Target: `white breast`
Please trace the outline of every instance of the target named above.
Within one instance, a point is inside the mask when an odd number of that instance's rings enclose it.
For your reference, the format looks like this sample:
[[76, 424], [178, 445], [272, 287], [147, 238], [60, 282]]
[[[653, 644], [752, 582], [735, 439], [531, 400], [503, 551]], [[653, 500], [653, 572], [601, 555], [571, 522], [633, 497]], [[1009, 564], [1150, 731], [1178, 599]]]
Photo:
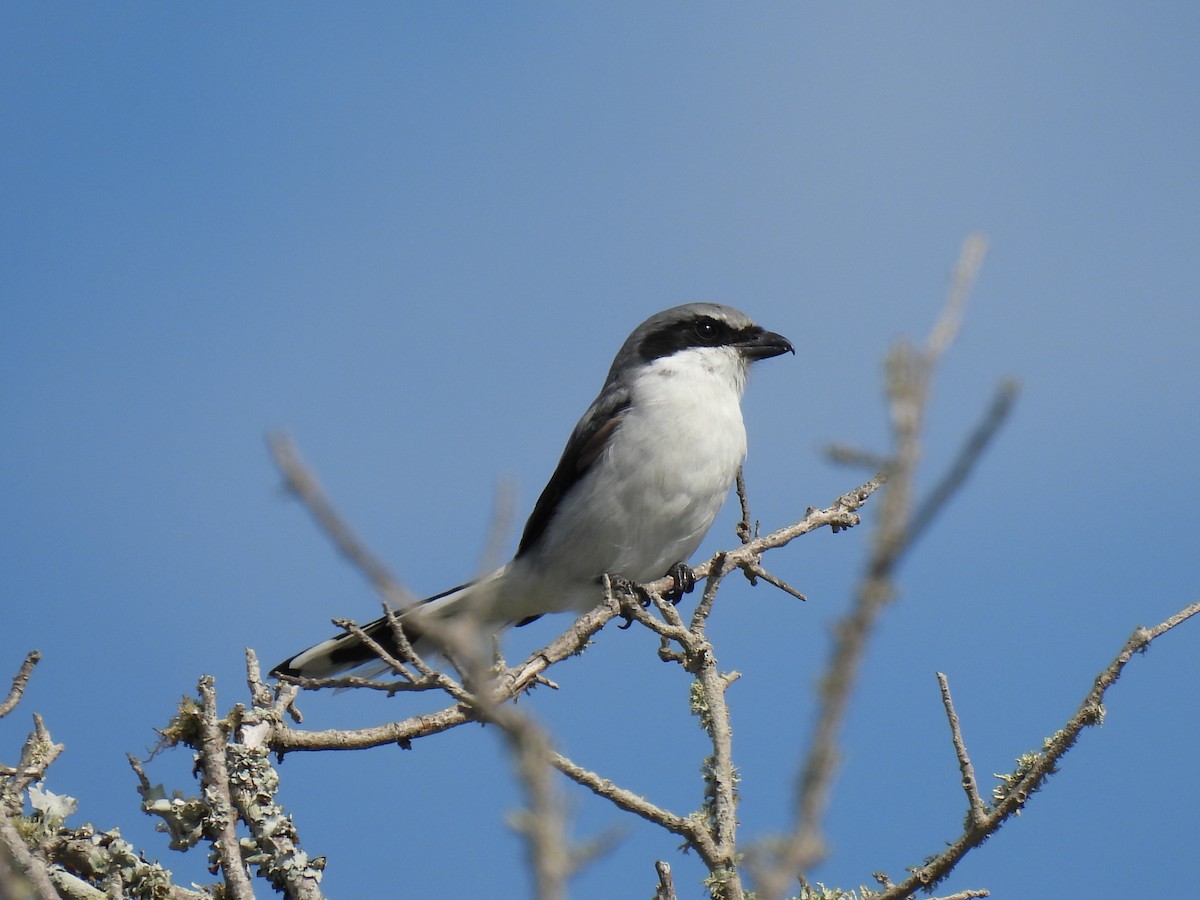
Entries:
[[674, 563], [687, 560], [699, 545], [728, 494], [746, 452], [746, 435], [739, 405], [747, 368], [739, 353], [729, 348], [701, 348], [680, 352], [653, 362], [631, 385], [631, 404], [606, 450], [560, 508], [537, 553], [536, 568], [557, 582], [558, 604], [588, 607], [596, 602], [595, 591], [583, 588], [605, 572], [644, 582], [663, 576]]

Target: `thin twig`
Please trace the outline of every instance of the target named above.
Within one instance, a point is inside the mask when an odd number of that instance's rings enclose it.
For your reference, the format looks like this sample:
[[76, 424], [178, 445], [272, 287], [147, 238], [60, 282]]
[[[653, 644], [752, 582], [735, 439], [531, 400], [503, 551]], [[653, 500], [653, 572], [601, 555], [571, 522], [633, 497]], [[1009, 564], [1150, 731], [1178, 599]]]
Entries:
[[773, 575], [756, 562], [748, 562], [742, 566], [743, 570], [755, 578], [760, 578], [795, 598], [806, 603], [807, 598], [804, 594], [783, 580]]
[[756, 534], [756, 529], [752, 521], [744, 475], [744, 468], [739, 466], [736, 477], [736, 491], [739, 502], [741, 517], [735, 528], [735, 532], [742, 544], [748, 543]]
[[[374, 653], [379, 660], [390, 668], [393, 674], [411, 681], [412, 677], [401, 660], [391, 655], [389, 651], [368, 634], [354, 621], [342, 618], [333, 618], [332, 623], [357, 638], [360, 642]], [[411, 651], [411, 646], [407, 649]]]
[[[736, 836], [737, 781], [732, 754], [732, 731], [725, 692], [737, 675], [719, 672], [714, 651], [704, 633], [722, 579], [735, 568], [727, 554], [717, 554], [709, 568], [703, 594], [686, 627], [677, 608], [664, 599], [660, 590], [646, 590], [662, 621], [632, 603], [627, 614], [662, 637], [661, 657], [679, 662], [693, 677], [692, 704], [713, 750], [702, 768], [704, 783], [704, 818], [691, 817], [674, 824], [691, 826], [687, 839], [709, 869], [708, 887], [715, 900], [743, 900]], [[671, 641], [679, 646], [679, 652], [670, 649]]]
[[555, 752], [551, 757], [552, 764], [567, 777], [623, 810], [660, 826], [666, 830], [685, 838], [696, 849], [704, 861], [717, 860], [719, 853], [718, 849], [705, 829], [691, 816], [681, 816], [655, 804], [640, 795], [620, 787], [611, 781], [575, 763], [561, 754]]
[[736, 777], [732, 754], [732, 730], [728, 708], [723, 695], [731, 682], [717, 671], [715, 659], [709, 651], [703, 655], [703, 663], [695, 678], [703, 693], [708, 722], [706, 730], [709, 734], [713, 752], [711, 764], [712, 776], [712, 828], [721, 858], [721, 866], [714, 872], [729, 898], [742, 898], [736, 843], [737, 807]]
[[987, 810], [986, 805], [979, 793], [974, 768], [967, 752], [961, 729], [960, 721], [954, 707], [946, 675], [939, 672], [935, 674], [939, 683], [943, 703], [947, 716], [953, 744], [961, 775], [961, 783], [968, 800], [969, 820], [973, 827], [980, 828], [986, 818]]
[[0, 719], [9, 714], [19, 702], [25, 690], [33, 670], [41, 658], [40, 651], [34, 650], [29, 652], [18, 671], [12, 679], [12, 685], [8, 694], [4, 701], [0, 702]]
[[246, 647], [244, 654], [247, 673], [247, 684], [252, 700], [252, 704], [256, 707], [268, 708], [272, 705], [273, 693], [269, 687], [263, 682], [261, 668], [258, 658], [252, 649]]

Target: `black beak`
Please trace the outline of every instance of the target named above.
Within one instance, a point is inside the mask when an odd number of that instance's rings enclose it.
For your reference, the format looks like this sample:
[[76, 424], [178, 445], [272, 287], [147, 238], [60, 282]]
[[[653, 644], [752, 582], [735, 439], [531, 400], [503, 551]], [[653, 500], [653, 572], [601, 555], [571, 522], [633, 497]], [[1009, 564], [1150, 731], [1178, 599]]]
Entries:
[[737, 346], [742, 354], [750, 361], [754, 361], [774, 357], [787, 352], [795, 353], [794, 348], [790, 341], [778, 333], [763, 330], [738, 342]]

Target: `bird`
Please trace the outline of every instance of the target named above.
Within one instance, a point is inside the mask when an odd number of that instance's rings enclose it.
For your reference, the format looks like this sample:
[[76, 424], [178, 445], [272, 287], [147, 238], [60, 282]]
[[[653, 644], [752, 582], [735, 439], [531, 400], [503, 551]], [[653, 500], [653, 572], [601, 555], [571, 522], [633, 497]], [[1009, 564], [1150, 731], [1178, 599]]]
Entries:
[[[435, 617], [444, 623], [469, 614], [481, 634], [495, 634], [512, 625], [525, 625], [547, 613], [590, 610], [604, 598], [604, 580], [631, 587], [672, 574], [676, 581], [670, 597], [675, 602], [695, 584], [686, 562], [697, 549], [727, 497], [748, 450], [741, 401], [751, 363], [796, 351], [788, 338], [763, 328], [733, 306], [695, 301], [658, 312], [636, 327], [618, 350], [599, 393], [573, 429], [551, 477], [533, 507], [512, 560], [494, 572], [396, 612], [406, 638], [419, 654], [431, 648], [422, 638], [422, 623]], [[380, 662], [378, 654], [356, 634], [345, 632], [290, 657], [270, 671], [276, 677], [326, 678]], [[387, 615], [362, 627], [363, 632], [394, 656], [399, 650]]]

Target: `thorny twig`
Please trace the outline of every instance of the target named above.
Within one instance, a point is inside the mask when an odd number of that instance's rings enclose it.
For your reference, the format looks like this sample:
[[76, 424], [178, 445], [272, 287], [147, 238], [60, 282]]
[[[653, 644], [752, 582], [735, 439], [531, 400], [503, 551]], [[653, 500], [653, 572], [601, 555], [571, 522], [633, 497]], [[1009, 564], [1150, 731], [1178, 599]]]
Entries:
[[1004, 787], [985, 816], [978, 820], [970, 819], [963, 833], [943, 851], [918, 868], [903, 882], [890, 886], [875, 900], [904, 900], [920, 890], [931, 888], [948, 875], [964, 856], [998, 830], [1008, 818], [1019, 812], [1031, 797], [1057, 769], [1058, 762], [1075, 743], [1084, 729], [1102, 722], [1104, 715], [1103, 699], [1108, 689], [1118, 680], [1129, 661], [1148, 647], [1151, 642], [1200, 612], [1200, 602], [1194, 602], [1154, 627], [1136, 629], [1109, 665], [1096, 676], [1092, 686], [1076, 711], [1063, 727], [1046, 740], [1042, 750], [1021, 760], [1021, 765], [1016, 771], [1003, 777]]

